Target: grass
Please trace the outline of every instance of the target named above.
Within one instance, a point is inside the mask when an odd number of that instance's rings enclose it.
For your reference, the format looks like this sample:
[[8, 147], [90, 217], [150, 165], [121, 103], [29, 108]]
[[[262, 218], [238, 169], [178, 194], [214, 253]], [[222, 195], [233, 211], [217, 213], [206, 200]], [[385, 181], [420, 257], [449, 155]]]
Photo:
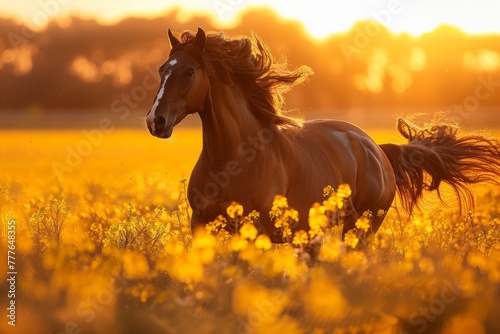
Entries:
[[[334, 333], [500, 333], [497, 313], [500, 306], [500, 192], [498, 187], [485, 186], [476, 188], [477, 210], [463, 217], [429, 198], [423, 211], [408, 218], [397, 206], [390, 210], [381, 229], [372, 237], [364, 231], [370, 227], [365, 220], [342, 241], [339, 237], [339, 229], [329, 224], [330, 217], [341, 211], [336, 203], [344, 201], [345, 191], [334, 192], [316, 207], [310, 220], [322, 241], [307, 233], [290, 235], [291, 245], [272, 245], [266, 237], [254, 235], [252, 208], [242, 208], [236, 204], [230, 206], [227, 217], [192, 235], [189, 230], [189, 210], [185, 197], [185, 184], [200, 151], [201, 137], [197, 130], [176, 129], [174, 138], [167, 141], [153, 139], [146, 131], [118, 130], [104, 134], [76, 131], [7, 131], [0, 134], [2, 166], [0, 181], [1, 255], [6, 258], [9, 245], [9, 221], [15, 220], [16, 327], [9, 326], [6, 321], [9, 286], [2, 285], [0, 292], [4, 317], [0, 325], [2, 333]], [[284, 198], [276, 200], [273, 214], [285, 232], [287, 217], [294, 217]], [[394, 131], [371, 131], [378, 142], [394, 141]], [[231, 237], [223, 228], [228, 223], [241, 225], [240, 234]], [[318, 259], [307, 266], [307, 248], [318, 249]], [[8, 273], [7, 261], [1, 260], [0, 273]]]

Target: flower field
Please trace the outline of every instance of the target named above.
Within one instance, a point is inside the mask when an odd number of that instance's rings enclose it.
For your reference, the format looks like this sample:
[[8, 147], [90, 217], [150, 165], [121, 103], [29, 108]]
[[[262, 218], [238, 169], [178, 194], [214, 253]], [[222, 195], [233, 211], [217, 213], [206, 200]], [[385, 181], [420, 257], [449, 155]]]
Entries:
[[[284, 197], [276, 197], [271, 212], [257, 212], [233, 202], [227, 209], [227, 214], [192, 234], [189, 227], [190, 209], [186, 199], [187, 180], [200, 151], [201, 135], [198, 130], [176, 129], [174, 137], [167, 141], [152, 138], [146, 131], [117, 130], [106, 133], [95, 131], [5, 131], [1, 133], [0, 218], [2, 224], [0, 244], [2, 283], [0, 289], [2, 316], [1, 333], [285, 333], [290, 334], [307, 333], [500, 333], [500, 188], [489, 185], [475, 187], [476, 212], [457, 213], [451, 194], [444, 193], [448, 208], [429, 194], [421, 209], [409, 217], [395, 201], [378, 233], [370, 233], [370, 216], [385, 212], [366, 213], [342, 239], [340, 223], [350, 192], [347, 184], [334, 189], [325, 185], [325, 201], [312, 207], [309, 217], [299, 217]], [[259, 215], [270, 215], [288, 243], [280, 245], [272, 244], [267, 236], [258, 235], [253, 223]], [[296, 219], [309, 219], [311, 230], [293, 233], [290, 229]], [[375, 130], [372, 134], [379, 143], [398, 140]], [[231, 236], [225, 229], [231, 223], [240, 233]]]

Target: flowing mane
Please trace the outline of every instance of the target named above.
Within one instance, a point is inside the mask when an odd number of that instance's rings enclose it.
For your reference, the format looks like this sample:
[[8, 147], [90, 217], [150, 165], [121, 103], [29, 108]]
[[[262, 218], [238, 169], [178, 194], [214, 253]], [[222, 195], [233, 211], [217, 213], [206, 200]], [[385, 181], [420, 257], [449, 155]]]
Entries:
[[302, 66], [294, 70], [288, 70], [286, 60], [276, 61], [268, 48], [254, 33], [251, 39], [245, 37], [234, 39], [230, 38], [222, 32], [217, 34], [207, 34], [205, 49], [201, 52], [194, 42], [194, 35], [188, 31], [184, 31], [181, 36], [181, 44], [176, 45], [171, 49], [170, 56], [181, 49], [200, 61], [205, 70], [211, 75], [217, 76], [223, 83], [240, 87], [246, 94], [246, 98], [256, 118], [268, 124], [272, 122], [277, 126], [301, 127], [303, 122], [298, 119], [285, 116], [281, 108], [284, 103], [283, 93], [287, 92], [293, 86], [304, 81], [313, 72], [308, 66]]

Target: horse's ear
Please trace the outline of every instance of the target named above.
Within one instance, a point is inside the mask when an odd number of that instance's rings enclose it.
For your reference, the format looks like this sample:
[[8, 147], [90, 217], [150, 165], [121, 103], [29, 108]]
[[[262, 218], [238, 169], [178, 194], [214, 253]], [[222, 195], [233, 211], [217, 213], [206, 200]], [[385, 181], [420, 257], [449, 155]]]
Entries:
[[180, 44], [180, 41], [172, 34], [171, 29], [168, 29], [168, 34], [169, 40], [171, 47], [173, 47], [178, 44]]
[[206, 41], [206, 35], [204, 31], [201, 27], [199, 27], [195, 38], [196, 45], [202, 50], [204, 49]]

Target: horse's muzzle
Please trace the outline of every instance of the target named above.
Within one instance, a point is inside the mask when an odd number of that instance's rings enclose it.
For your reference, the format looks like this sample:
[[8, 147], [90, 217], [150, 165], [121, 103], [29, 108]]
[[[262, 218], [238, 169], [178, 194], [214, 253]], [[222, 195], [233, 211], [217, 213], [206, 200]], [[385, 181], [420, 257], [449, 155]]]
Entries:
[[150, 117], [146, 118], [147, 127], [150, 133], [155, 136], [161, 138], [168, 138], [171, 136], [173, 128], [172, 126], [167, 126], [167, 122], [164, 116], [155, 116], [154, 118]]

